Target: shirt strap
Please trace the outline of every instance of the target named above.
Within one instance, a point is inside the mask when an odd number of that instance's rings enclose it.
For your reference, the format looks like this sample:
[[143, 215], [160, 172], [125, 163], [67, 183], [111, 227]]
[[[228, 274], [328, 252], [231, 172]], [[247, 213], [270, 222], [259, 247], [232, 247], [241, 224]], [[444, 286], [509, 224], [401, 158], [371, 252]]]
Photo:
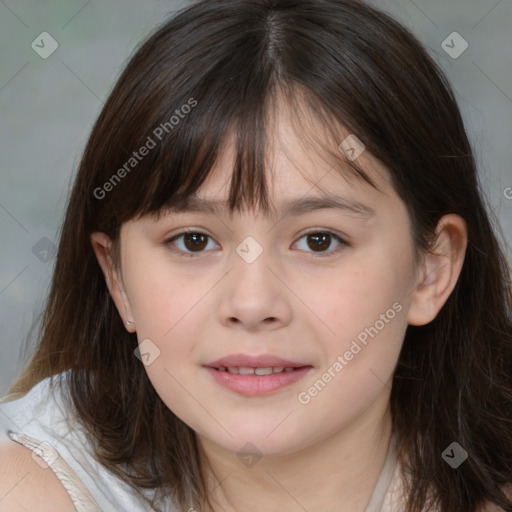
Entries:
[[41, 458], [54, 472], [68, 493], [75, 506], [77, 512], [101, 512], [101, 511], [90, 492], [85, 485], [73, 470], [50, 444], [38, 441], [22, 433], [16, 433], [9, 430], [8, 435], [10, 439], [28, 448]]

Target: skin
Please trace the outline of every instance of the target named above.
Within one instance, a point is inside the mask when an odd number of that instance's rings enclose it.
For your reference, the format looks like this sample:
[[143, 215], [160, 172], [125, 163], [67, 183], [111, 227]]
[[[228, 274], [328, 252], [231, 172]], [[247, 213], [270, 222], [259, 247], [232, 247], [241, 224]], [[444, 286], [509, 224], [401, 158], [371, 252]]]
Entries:
[[[148, 216], [122, 224], [120, 239], [121, 267], [116, 269], [108, 256], [111, 240], [103, 233], [92, 233], [91, 241], [120, 315], [141, 342], [149, 337], [161, 353], [145, 370], [164, 403], [196, 432], [202, 453], [212, 466], [209, 475], [216, 510], [258, 512], [317, 510], [325, 512], [365, 511], [386, 457], [391, 436], [390, 394], [392, 379], [407, 325], [423, 325], [433, 320], [453, 290], [461, 270], [467, 243], [467, 230], [463, 218], [448, 214], [439, 221], [436, 254], [429, 254], [416, 266], [408, 213], [390, 184], [386, 169], [366, 151], [358, 159], [381, 190], [377, 191], [364, 182], [340, 176], [315, 154], [304, 149], [284, 115], [277, 120], [273, 157], [271, 199], [278, 213], [283, 200], [305, 196], [320, 197], [326, 192], [364, 203], [376, 212], [371, 218], [361, 218], [348, 211], [323, 209], [295, 217], [264, 217], [261, 212], [247, 211], [233, 214], [168, 213], [157, 221]], [[270, 354], [312, 365], [313, 369], [300, 381], [266, 396], [244, 397], [216, 384], [202, 365], [224, 356], [239, 352], [253, 355]], [[366, 327], [373, 326], [395, 302], [403, 308], [308, 404], [301, 404], [296, 397], [320, 378]], [[227, 199], [233, 154], [232, 146], [228, 146], [208, 179], [196, 194], [202, 198]], [[208, 234], [208, 244], [192, 257], [179, 257], [169, 247], [191, 253], [195, 248], [182, 237], [167, 246], [163, 243], [186, 227]], [[251, 235], [264, 250], [250, 265], [237, 254], [236, 247]], [[335, 251], [341, 245], [333, 238], [325, 249], [303, 235], [312, 230], [339, 234], [348, 244]], [[249, 469], [235, 455], [248, 441], [257, 447], [263, 457]]]

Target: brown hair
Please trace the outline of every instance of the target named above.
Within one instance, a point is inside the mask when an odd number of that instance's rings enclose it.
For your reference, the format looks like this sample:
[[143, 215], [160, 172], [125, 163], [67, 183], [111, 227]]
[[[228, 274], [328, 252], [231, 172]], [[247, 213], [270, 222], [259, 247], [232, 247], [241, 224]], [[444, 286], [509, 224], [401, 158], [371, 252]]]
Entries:
[[[140, 361], [134, 355], [137, 336], [126, 332], [111, 298], [89, 240], [92, 232], [101, 230], [117, 241], [121, 224], [142, 214], [156, 214], [194, 193], [210, 172], [229, 132], [236, 134], [236, 156], [228, 206], [232, 209], [258, 201], [262, 209], [268, 206], [265, 166], [268, 117], [278, 95], [305, 107], [331, 130], [341, 124], [365, 143], [366, 149], [388, 168], [393, 185], [410, 212], [414, 240], [419, 251], [428, 251], [435, 227], [443, 214], [456, 213], [467, 221], [469, 244], [458, 284], [435, 320], [423, 327], [408, 326], [394, 379], [391, 397], [393, 428], [401, 447], [399, 455], [407, 488], [407, 512], [426, 510], [429, 495], [440, 512], [474, 512], [487, 501], [512, 511], [512, 504], [501, 491], [512, 479], [512, 294], [508, 267], [482, 199], [473, 154], [452, 89], [443, 73], [412, 34], [384, 13], [357, 0], [203, 0], [191, 5], [160, 26], [133, 56], [113, 89], [93, 129], [74, 182], [62, 230], [52, 285], [42, 321], [39, 344], [29, 364], [9, 390], [16, 398], [46, 377], [70, 369], [70, 392], [77, 416], [85, 426], [100, 462], [136, 489], [158, 489], [155, 498], [170, 494], [181, 508], [210, 506], [194, 432], [168, 409], [154, 390]], [[443, 450], [456, 440], [470, 456], [456, 471], [440, 458]], [[127, 166], [135, 151], [150, 141], [157, 142], [147, 155]], [[347, 164], [340, 152], [332, 159], [340, 173]], [[368, 179], [355, 162], [347, 162], [360, 177]]]

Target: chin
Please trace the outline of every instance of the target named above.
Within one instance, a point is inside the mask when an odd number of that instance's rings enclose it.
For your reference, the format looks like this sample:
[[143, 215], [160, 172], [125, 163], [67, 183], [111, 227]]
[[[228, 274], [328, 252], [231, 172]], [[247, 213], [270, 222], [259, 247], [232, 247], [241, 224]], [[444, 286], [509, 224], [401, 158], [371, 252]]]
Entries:
[[[280, 427], [275, 429], [276, 423], [273, 428], [248, 428], [246, 424], [244, 428], [228, 430], [234, 437], [225, 436], [219, 437], [217, 431], [215, 436], [205, 436], [212, 442], [225, 450], [235, 453], [240, 459], [245, 453], [252, 454], [256, 457], [276, 457], [290, 454], [308, 446], [310, 444], [301, 436], [305, 435], [302, 431], [300, 439], [296, 437], [294, 432], [287, 432], [284, 428], [281, 432], [277, 432]], [[272, 432], [274, 428], [276, 431]]]

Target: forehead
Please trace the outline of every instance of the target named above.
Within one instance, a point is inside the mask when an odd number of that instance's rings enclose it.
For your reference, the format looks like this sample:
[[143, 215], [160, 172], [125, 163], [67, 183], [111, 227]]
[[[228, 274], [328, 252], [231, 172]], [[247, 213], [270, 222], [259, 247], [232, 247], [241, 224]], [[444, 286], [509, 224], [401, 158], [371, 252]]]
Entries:
[[[365, 150], [358, 158], [357, 164], [362, 167], [373, 183], [373, 186], [357, 175], [347, 162], [346, 157], [336, 143], [325, 136], [322, 142], [323, 147], [319, 149], [318, 140], [305, 139], [296, 133], [286, 118], [281, 118], [276, 130], [269, 139], [270, 143], [267, 147], [265, 175], [270, 197], [270, 214], [296, 216], [323, 208], [343, 210], [345, 213], [367, 219], [376, 213], [371, 204], [387, 195], [396, 195], [390, 182], [389, 170]], [[177, 207], [171, 208], [176, 212], [210, 213], [220, 215], [227, 212], [227, 201], [233, 178], [233, 168], [237, 153], [232, 138], [224, 147], [215, 165], [204, 182], [194, 194], [188, 197]], [[346, 137], [346, 132], [340, 136]]]

